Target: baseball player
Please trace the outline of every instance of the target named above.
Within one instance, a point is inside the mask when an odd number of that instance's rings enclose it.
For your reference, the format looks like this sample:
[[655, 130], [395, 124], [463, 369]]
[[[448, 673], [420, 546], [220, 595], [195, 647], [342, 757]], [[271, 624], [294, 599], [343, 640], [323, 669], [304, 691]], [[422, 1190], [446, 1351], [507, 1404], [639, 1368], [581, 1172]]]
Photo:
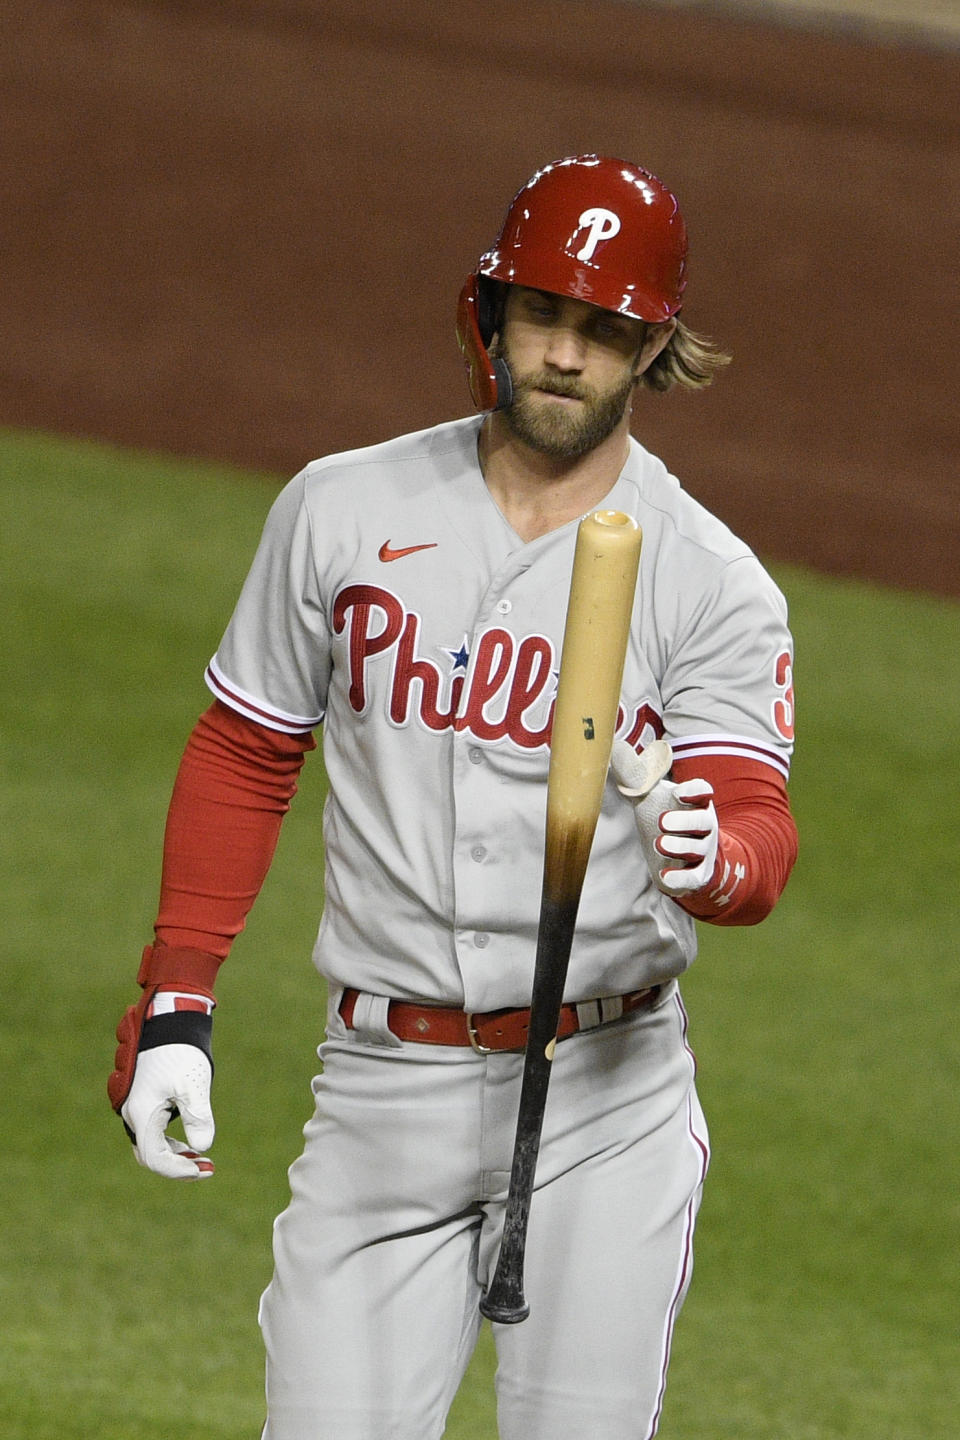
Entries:
[[[495, 1325], [499, 1435], [505, 1440], [642, 1440], [657, 1431], [675, 1319], [690, 1282], [692, 1235], [709, 1153], [677, 980], [696, 956], [696, 922], [749, 925], [765, 918], [784, 888], [797, 848], [786, 788], [793, 738], [792, 650], [784, 599], [749, 549], [701, 507], [629, 432], [634, 394], [708, 383], [723, 359], [678, 319], [686, 278], [686, 232], [676, 198], [653, 174], [621, 160], [583, 154], [545, 166], [522, 188], [459, 298], [458, 335], [479, 415], [307, 465], [275, 500], [239, 601], [205, 677], [215, 699], [188, 739], [169, 808], [158, 919], [138, 975], [143, 996], [123, 1017], [110, 1093], [144, 1166], [171, 1178], [212, 1175], [211, 1036], [215, 977], [261, 886], [305, 755], [321, 725], [329, 791], [324, 810], [325, 899], [314, 956], [330, 1001], [303, 1153], [290, 1170], [291, 1201], [274, 1228], [274, 1273], [259, 1310], [267, 1357], [267, 1440], [432, 1440], [438, 1437], [479, 1332], [478, 1302], [495, 1268], [512, 1154], [539, 912], [551, 719], [577, 524], [595, 507], [629, 512], [643, 527], [644, 543], [612, 765], [581, 899], [541, 1144], [526, 1253], [525, 1288], [533, 1313], [520, 1325]], [[638, 754], [662, 735], [673, 745], [673, 770], [645, 801], [630, 796]], [[166, 1134], [179, 1111], [187, 1144]]]

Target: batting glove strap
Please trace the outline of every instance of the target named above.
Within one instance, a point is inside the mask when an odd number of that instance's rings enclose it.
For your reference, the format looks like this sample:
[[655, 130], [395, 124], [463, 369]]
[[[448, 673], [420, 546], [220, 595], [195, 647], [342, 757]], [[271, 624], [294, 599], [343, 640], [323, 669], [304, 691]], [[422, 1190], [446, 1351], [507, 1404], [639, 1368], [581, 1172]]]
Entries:
[[212, 1015], [185, 1010], [159, 1015], [144, 1022], [139, 1039], [138, 1053], [167, 1044], [190, 1044], [201, 1050], [206, 1056], [213, 1070], [212, 1041]]

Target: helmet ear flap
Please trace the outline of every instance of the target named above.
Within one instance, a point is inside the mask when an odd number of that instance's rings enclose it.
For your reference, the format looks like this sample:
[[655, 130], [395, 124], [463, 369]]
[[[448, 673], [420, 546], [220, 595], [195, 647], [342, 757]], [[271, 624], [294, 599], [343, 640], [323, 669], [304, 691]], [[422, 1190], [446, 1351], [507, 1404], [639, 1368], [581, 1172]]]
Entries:
[[500, 357], [491, 357], [488, 349], [498, 326], [497, 288], [483, 277], [473, 273], [468, 278], [461, 292], [458, 307], [456, 329], [458, 343], [467, 371], [471, 395], [478, 410], [493, 410], [510, 405], [513, 391], [511, 375], [505, 360]]

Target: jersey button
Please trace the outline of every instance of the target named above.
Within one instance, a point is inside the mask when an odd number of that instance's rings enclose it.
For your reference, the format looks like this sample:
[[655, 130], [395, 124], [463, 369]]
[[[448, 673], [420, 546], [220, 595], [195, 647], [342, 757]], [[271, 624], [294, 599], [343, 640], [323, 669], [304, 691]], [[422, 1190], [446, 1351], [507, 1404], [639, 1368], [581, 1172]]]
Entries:
[[474, 944], [476, 948], [484, 948], [488, 945], [490, 937], [486, 932], [477, 932], [474, 937]]
[[483, 756], [481, 750], [477, 748], [471, 748], [468, 753], [470, 762], [476, 765], [481, 763]]
[[477, 862], [481, 862], [485, 859], [487, 852], [484, 846], [480, 845], [475, 845], [470, 852], [473, 860]]
[[505, 598], [504, 598], [497, 602], [496, 609], [498, 613], [505, 616], [511, 612], [512, 608], [512, 602]]

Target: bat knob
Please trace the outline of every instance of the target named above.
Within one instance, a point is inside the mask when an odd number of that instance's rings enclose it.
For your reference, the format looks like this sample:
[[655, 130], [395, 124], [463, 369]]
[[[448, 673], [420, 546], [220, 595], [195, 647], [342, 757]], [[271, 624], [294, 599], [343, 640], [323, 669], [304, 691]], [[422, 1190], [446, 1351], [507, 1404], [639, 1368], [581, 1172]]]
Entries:
[[484, 1294], [479, 1303], [479, 1309], [482, 1315], [491, 1321], [502, 1324], [514, 1324], [519, 1323], [526, 1319], [530, 1312], [530, 1305], [521, 1297], [519, 1304], [506, 1301], [498, 1302], [491, 1294]]

